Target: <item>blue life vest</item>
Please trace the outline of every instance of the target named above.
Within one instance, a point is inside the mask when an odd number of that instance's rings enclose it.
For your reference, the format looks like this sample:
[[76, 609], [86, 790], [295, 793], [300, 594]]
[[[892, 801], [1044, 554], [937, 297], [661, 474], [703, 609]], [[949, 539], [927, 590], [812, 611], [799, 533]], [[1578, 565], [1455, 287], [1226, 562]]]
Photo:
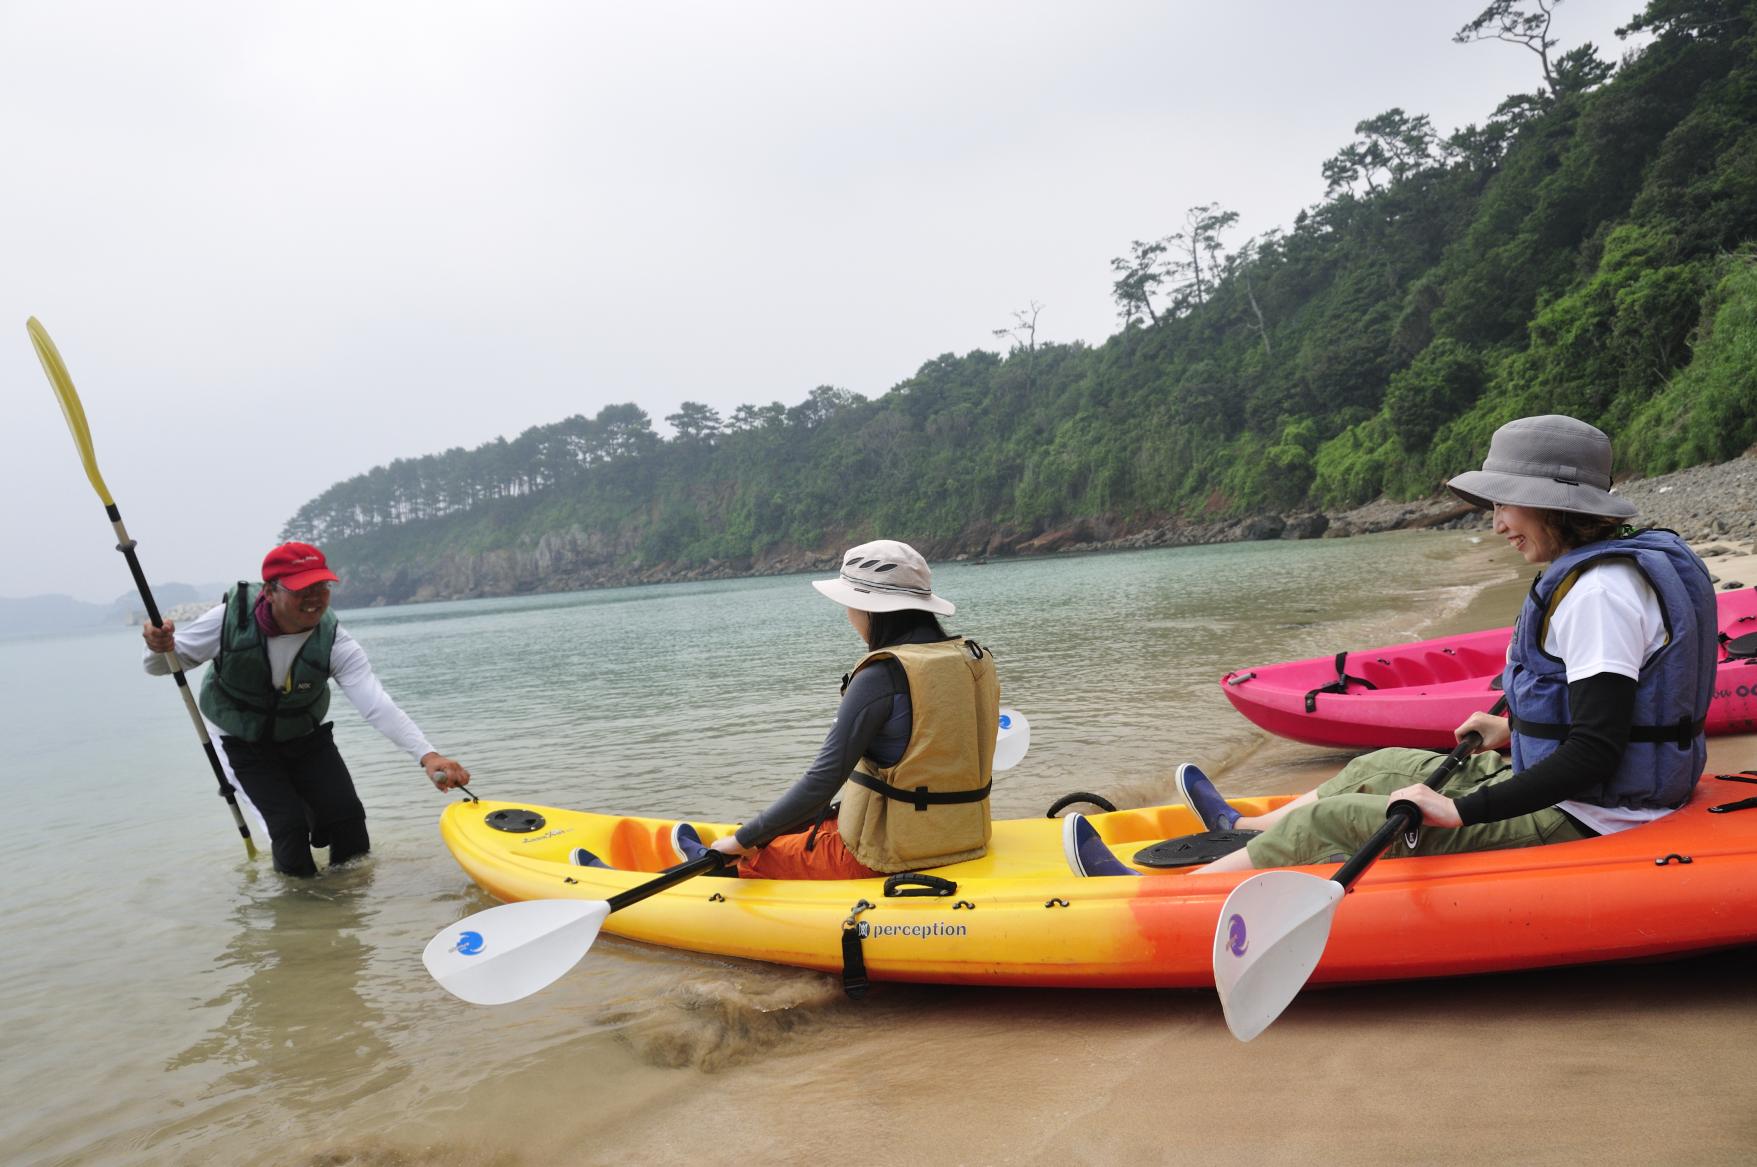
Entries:
[[1707, 568], [1674, 532], [1646, 529], [1628, 537], [1598, 541], [1560, 556], [1535, 580], [1514, 630], [1502, 683], [1509, 699], [1514, 770], [1523, 772], [1553, 753], [1570, 728], [1565, 662], [1542, 649], [1551, 613], [1583, 571], [1609, 559], [1631, 560], [1657, 594], [1668, 636], [1665, 644], [1640, 666], [1629, 742], [1617, 770], [1602, 783], [1578, 794], [1580, 800], [1607, 807], [1671, 808], [1686, 802], [1706, 764], [1706, 745], [1703, 726], [1712, 696], [1717, 660], [1717, 605]]

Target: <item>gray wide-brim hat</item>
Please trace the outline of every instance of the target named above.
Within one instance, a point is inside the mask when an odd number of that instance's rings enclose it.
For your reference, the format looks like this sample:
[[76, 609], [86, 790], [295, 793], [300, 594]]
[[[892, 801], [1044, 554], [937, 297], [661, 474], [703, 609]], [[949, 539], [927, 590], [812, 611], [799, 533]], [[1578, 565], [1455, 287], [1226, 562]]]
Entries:
[[847, 607], [868, 612], [887, 612], [911, 609], [919, 609], [943, 615], [953, 615], [956, 606], [932, 593], [931, 571], [922, 556], [907, 544], [891, 540], [877, 540], [854, 547], [845, 554], [840, 575], [836, 579], [812, 581], [812, 586], [825, 596]]
[[1486, 509], [1498, 504], [1547, 509], [1604, 517], [1629, 518], [1638, 512], [1630, 501], [1612, 493], [1610, 440], [1603, 432], [1586, 423], [1565, 415], [1545, 415], [1509, 421], [1495, 431], [1481, 470], [1462, 472], [1446, 484], [1460, 499]]

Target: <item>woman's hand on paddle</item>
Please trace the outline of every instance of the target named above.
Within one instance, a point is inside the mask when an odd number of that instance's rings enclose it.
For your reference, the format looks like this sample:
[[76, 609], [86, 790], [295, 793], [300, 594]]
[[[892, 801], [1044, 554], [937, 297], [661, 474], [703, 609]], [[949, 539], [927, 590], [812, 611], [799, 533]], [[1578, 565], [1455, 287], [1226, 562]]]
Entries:
[[1422, 825], [1437, 828], [1457, 828], [1463, 824], [1453, 800], [1420, 783], [1392, 792], [1389, 797], [1391, 803], [1407, 801], [1415, 804], [1422, 811]]
[[740, 857], [748, 853], [751, 848], [747, 848], [738, 843], [735, 834], [729, 834], [714, 840], [710, 845], [711, 849], [733, 857]]
[[1484, 712], [1474, 713], [1463, 723], [1454, 730], [1455, 740], [1460, 742], [1473, 731], [1481, 736], [1481, 743], [1474, 752], [1479, 753], [1505, 748], [1510, 739], [1509, 723], [1507, 718]]
[[441, 791], [466, 786], [470, 779], [470, 772], [456, 761], [434, 752], [429, 752], [420, 759], [420, 763], [437, 789]]
[[162, 654], [174, 651], [174, 633], [175, 627], [172, 621], [166, 620], [160, 625], [156, 626], [150, 623], [143, 624], [143, 637], [148, 648], [153, 652]]

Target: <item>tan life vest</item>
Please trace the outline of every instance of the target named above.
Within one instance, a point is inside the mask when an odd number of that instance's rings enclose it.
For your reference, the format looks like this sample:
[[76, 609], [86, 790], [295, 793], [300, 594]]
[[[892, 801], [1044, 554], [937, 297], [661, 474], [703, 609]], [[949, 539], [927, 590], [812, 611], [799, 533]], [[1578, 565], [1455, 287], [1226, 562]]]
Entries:
[[895, 765], [884, 769], [863, 758], [846, 785], [837, 824], [844, 842], [863, 865], [880, 872], [907, 871], [964, 861], [984, 855], [990, 836], [989, 790], [998, 725], [999, 685], [991, 655], [973, 640], [958, 636], [941, 642], [898, 645], [868, 653], [849, 675], [888, 657], [897, 660], [907, 676], [912, 713], [912, 731], [903, 755]]

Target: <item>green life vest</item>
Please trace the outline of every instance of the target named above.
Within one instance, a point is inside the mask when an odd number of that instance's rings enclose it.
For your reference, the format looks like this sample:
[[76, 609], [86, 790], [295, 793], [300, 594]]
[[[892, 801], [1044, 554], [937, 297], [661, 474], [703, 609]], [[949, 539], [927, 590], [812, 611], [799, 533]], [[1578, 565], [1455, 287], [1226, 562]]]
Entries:
[[261, 586], [243, 581], [226, 593], [219, 652], [203, 680], [199, 702], [202, 713], [228, 735], [253, 743], [289, 741], [310, 734], [322, 724], [329, 705], [330, 657], [338, 624], [333, 612], [326, 611], [290, 665], [284, 685], [274, 685], [266, 637], [255, 621], [254, 608]]

